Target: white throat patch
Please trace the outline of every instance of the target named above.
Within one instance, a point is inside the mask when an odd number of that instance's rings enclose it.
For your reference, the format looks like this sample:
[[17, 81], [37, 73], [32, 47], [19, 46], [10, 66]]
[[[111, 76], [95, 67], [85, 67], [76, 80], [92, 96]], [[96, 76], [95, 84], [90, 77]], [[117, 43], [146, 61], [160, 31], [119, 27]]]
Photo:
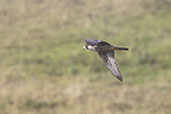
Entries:
[[95, 46], [88, 45], [87, 47], [89, 50], [96, 51]]

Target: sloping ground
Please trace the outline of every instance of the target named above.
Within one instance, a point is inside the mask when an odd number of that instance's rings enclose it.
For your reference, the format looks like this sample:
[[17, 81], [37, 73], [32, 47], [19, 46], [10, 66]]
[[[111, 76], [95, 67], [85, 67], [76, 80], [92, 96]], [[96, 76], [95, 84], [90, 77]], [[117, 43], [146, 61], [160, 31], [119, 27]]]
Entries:
[[[93, 114], [97, 113], [108, 114], [118, 113], [133, 114], [142, 113], [169, 114], [171, 105], [170, 101], [171, 97], [171, 88], [169, 84], [171, 81], [171, 57], [171, 12], [171, 4], [170, 0], [148, 0], [144, 1], [130, 0], [69, 0], [58, 0], [54, 1], [44, 0], [0, 0], [0, 91], [0, 113], [9, 114], [21, 114], [25, 113], [32, 114], [43, 113], [41, 114], [54, 113]], [[131, 51], [127, 52], [116, 52], [116, 58], [118, 62], [124, 78], [124, 83], [120, 83], [117, 79], [115, 79], [95, 53], [83, 50], [84, 39], [88, 37], [98, 39], [105, 40], [115, 45], [128, 47]]]

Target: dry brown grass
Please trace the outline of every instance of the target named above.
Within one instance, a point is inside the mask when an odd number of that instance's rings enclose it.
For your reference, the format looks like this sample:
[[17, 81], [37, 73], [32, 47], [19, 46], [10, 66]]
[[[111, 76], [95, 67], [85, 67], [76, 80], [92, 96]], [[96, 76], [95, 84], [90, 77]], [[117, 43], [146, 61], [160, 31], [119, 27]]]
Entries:
[[120, 114], [135, 114], [139, 113], [154, 114], [169, 114], [171, 110], [170, 109], [171, 90], [171, 86], [169, 84], [171, 80], [166, 81], [162, 79], [157, 79], [157, 83], [153, 81], [144, 83], [143, 85], [131, 84], [132, 85], [125, 83], [121, 84], [116, 81], [103, 78], [98, 80], [94, 86], [95, 81], [90, 81], [94, 79], [93, 78], [89, 80], [85, 78], [76, 77], [78, 78], [73, 79], [66, 84], [61, 86], [56, 83], [60, 80], [55, 78], [53, 80], [39, 79], [15, 80], [8, 81], [6, 80], [1, 80], [0, 85], [0, 90], [1, 90], [0, 94], [1, 104], [0, 113], [7, 114], [21, 114], [19, 113], [34, 114], [40, 113], [44, 114], [46, 113], [51, 114], [55, 113], [66, 114], [98, 114], [96, 113], [105, 114], [111, 114], [115, 113]]
[[[53, 1], [45, 0], [0, 0], [0, 114], [171, 114], [171, 98], [171, 73], [170, 69], [171, 53], [170, 49], [171, 47], [170, 30], [171, 26], [170, 21], [170, 0], [105, 0], [57, 0]], [[105, 67], [99, 57], [97, 60], [97, 55], [82, 49], [83, 43], [83, 38], [92, 37], [105, 40], [117, 45], [129, 46], [130, 51], [126, 53], [122, 52], [116, 52], [116, 58], [118, 62], [124, 78], [124, 83], [121, 83], [111, 75]]]

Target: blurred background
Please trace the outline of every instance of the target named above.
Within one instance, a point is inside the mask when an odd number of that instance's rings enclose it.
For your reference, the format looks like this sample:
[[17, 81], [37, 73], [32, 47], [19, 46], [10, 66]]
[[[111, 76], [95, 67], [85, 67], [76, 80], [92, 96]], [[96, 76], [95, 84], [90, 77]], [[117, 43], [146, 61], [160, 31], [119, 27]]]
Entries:
[[[0, 0], [0, 113], [3, 114], [170, 114], [171, 112], [171, 0], [50, 0]], [[122, 83], [113, 76], [96, 53], [82, 49], [85, 44], [84, 38], [92, 38], [107, 41], [114, 45], [127, 47], [131, 50], [123, 52], [116, 51], [116, 58], [123, 76], [124, 82]]]

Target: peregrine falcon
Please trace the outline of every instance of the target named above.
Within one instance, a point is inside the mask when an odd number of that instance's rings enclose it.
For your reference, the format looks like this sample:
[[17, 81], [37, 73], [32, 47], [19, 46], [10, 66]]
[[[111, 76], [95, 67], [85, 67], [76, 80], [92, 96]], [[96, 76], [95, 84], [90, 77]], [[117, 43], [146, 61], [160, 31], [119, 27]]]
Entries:
[[97, 52], [98, 54], [102, 59], [107, 67], [115, 77], [119, 79], [120, 81], [124, 81], [122, 80], [122, 76], [118, 66], [114, 58], [114, 50], [122, 50], [127, 51], [128, 49], [129, 48], [121, 47], [114, 46], [104, 41], [97, 40], [91, 39], [85, 39], [86, 45], [82, 48], [89, 50]]

